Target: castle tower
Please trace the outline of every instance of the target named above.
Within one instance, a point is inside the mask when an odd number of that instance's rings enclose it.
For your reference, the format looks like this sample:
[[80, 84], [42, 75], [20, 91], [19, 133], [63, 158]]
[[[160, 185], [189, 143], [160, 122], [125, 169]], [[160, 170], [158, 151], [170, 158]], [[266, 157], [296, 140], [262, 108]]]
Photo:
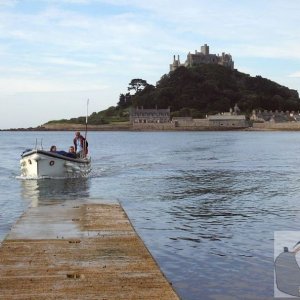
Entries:
[[201, 53], [205, 55], [209, 55], [209, 46], [207, 44], [203, 44], [205, 45], [201, 46]]
[[170, 64], [170, 71], [174, 71], [175, 70], [182, 65], [180, 63], [180, 58], [178, 54], [178, 58], [176, 61], [176, 57], [175, 54], [173, 58], [173, 62], [174, 63]]

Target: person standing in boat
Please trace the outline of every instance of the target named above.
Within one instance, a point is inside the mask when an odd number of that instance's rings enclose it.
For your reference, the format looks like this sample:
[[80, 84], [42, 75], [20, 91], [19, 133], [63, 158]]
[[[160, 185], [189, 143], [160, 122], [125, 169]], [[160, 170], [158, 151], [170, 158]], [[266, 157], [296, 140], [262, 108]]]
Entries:
[[81, 158], [85, 157], [88, 152], [88, 144], [85, 138], [81, 135], [79, 131], [78, 130], [75, 134], [75, 137], [73, 141], [75, 149], [76, 155]]

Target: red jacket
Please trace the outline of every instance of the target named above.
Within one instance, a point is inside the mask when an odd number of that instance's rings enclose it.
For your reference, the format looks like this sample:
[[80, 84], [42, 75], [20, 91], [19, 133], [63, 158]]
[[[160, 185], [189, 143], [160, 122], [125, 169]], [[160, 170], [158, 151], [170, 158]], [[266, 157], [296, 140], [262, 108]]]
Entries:
[[82, 148], [83, 149], [85, 154], [89, 153], [88, 152], [88, 143], [85, 138], [81, 135], [77, 138], [76, 136], [73, 140], [74, 145], [75, 149], [75, 152], [77, 152], [77, 140], [80, 139], [80, 144]]

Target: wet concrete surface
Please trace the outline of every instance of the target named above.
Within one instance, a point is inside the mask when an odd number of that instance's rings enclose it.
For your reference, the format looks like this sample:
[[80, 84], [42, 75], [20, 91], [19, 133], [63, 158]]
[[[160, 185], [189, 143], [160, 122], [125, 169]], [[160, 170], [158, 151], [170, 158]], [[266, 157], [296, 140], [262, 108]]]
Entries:
[[179, 298], [163, 275], [149, 252], [134, 230], [122, 207], [118, 204], [104, 203], [99, 204], [76, 201], [70, 201], [66, 203], [30, 208], [19, 220], [15, 225], [0, 247], [0, 299], [165, 299], [170, 300]]

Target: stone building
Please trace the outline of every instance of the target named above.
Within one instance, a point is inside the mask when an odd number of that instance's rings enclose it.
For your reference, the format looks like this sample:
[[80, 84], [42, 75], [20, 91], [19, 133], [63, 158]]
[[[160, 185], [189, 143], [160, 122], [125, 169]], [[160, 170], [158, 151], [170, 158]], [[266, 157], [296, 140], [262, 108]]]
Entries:
[[147, 109], [136, 107], [137, 108], [132, 108], [130, 114], [130, 122], [134, 124], [135, 123], [166, 123], [170, 122], [170, 108], [164, 109], [156, 109], [158, 108], [152, 109]]
[[225, 112], [214, 115], [209, 115], [204, 119], [194, 119], [191, 117], [173, 117], [172, 122], [176, 128], [184, 127], [189, 128], [193, 127], [194, 129], [201, 128], [226, 129], [245, 128], [250, 126], [247, 120], [245, 115], [240, 114], [240, 110], [237, 104], [232, 108], [234, 109], [230, 108], [229, 112]]
[[185, 63], [181, 64], [180, 61], [179, 54], [176, 60], [175, 56], [174, 54], [173, 62], [170, 66], [170, 71], [175, 71], [178, 67], [182, 66], [189, 67], [195, 66], [199, 66], [202, 64], [218, 64], [227, 67], [231, 69], [234, 69], [234, 61], [232, 60], [232, 56], [223, 52], [221, 56], [218, 54], [210, 54], [209, 51], [209, 47], [206, 43], [205, 45], [201, 46], [201, 50], [199, 53], [196, 49], [194, 54], [190, 53], [188, 53]]
[[235, 128], [244, 128], [249, 126], [245, 115], [241, 115], [239, 107], [235, 103], [234, 110], [230, 109], [230, 111], [215, 115], [212, 115], [208, 116], [208, 123], [210, 127], [214, 127]]
[[234, 115], [230, 113], [225, 113], [221, 114], [208, 116], [208, 123], [210, 127], [215, 127], [234, 128], [244, 128], [248, 127], [248, 126], [245, 115]]
[[254, 122], [272, 122], [279, 123], [300, 121], [300, 116], [298, 111], [298, 113], [287, 111], [281, 111], [275, 110], [277, 111], [273, 111], [263, 110], [265, 111], [257, 110], [253, 110], [251, 115], [250, 120]]

